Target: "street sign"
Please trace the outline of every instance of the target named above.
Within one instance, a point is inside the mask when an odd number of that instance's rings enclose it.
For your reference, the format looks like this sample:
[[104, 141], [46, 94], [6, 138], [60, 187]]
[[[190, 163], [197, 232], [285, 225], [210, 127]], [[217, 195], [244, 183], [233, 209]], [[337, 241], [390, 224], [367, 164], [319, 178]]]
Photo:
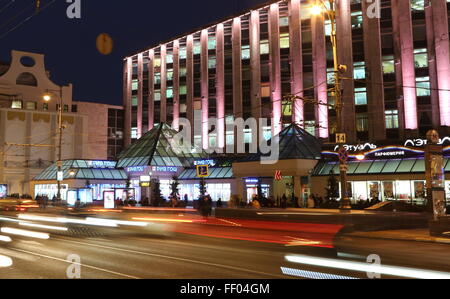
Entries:
[[208, 177], [209, 175], [209, 165], [198, 165], [197, 168], [197, 177], [202, 178]]
[[336, 143], [339, 144], [345, 144], [346, 142], [346, 134], [344, 133], [337, 133], [336, 136]]

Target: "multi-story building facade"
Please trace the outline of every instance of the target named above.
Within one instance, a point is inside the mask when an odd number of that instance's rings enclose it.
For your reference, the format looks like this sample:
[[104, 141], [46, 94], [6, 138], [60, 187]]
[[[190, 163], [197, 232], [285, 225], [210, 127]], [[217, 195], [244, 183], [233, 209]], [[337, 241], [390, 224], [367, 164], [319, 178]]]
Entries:
[[[197, 140], [203, 136], [203, 148], [213, 145], [221, 147], [232, 141], [234, 132], [225, 130], [225, 124], [230, 117], [249, 117], [274, 119], [264, 130], [278, 133], [284, 125], [295, 122], [317, 137], [334, 143], [336, 130], [336, 112], [333, 106], [333, 97], [329, 91], [333, 84], [333, 58], [330, 37], [331, 23], [325, 15], [313, 16], [309, 8], [316, 1], [290, 0], [285, 1], [273, 1], [247, 12], [175, 38], [125, 58], [124, 69], [125, 144], [129, 144], [159, 123], [166, 122], [177, 128], [180, 117], [186, 118], [193, 122], [195, 110], [201, 111], [203, 124], [207, 124], [206, 119], [214, 117], [218, 119], [217, 134], [212, 134], [203, 126], [201, 136], [194, 136]], [[375, 1], [363, 0], [339, 0], [337, 6], [338, 62], [348, 67], [343, 75], [344, 128], [349, 143], [368, 142], [389, 142], [424, 136], [429, 129], [438, 129], [442, 135], [450, 134], [450, 79], [449, 20], [450, 2], [445, 0], [381, 0], [379, 13], [374, 6]], [[290, 94], [299, 96], [296, 100], [286, 102], [284, 96]], [[247, 129], [243, 134], [252, 135]]]
[[90, 102], [73, 102], [72, 111], [84, 115], [88, 116], [89, 121], [88, 136], [88, 153], [86, 159], [97, 160], [116, 160], [121, 151], [124, 149], [123, 134], [124, 121], [123, 116], [123, 107], [119, 106]]
[[[30, 184], [31, 180], [45, 169], [57, 161], [58, 157], [58, 113], [59, 97], [62, 89], [63, 114], [62, 119], [64, 128], [62, 138], [62, 159], [88, 159], [105, 160], [109, 158], [108, 151], [108, 114], [111, 109], [116, 117], [116, 111], [121, 111], [121, 107], [72, 101], [72, 85], [60, 86], [51, 81], [50, 74], [45, 67], [44, 55], [33, 53], [17, 51], [12, 51], [11, 62], [0, 64], [0, 189], [9, 194], [34, 194]], [[52, 98], [49, 102], [43, 101], [43, 94], [52, 93]], [[122, 131], [114, 126], [121, 125], [114, 119], [111, 128], [116, 128], [116, 132]], [[111, 155], [116, 156], [116, 142]], [[48, 188], [56, 189], [56, 183]]]

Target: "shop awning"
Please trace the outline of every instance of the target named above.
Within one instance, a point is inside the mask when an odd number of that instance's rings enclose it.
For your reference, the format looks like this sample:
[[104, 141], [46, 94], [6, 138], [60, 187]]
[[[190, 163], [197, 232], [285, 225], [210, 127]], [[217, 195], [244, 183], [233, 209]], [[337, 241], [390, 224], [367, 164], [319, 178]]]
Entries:
[[[211, 168], [209, 177], [205, 178], [206, 179], [232, 179], [233, 177], [233, 172], [231, 167], [220, 167], [218, 168]], [[179, 179], [180, 180], [200, 180], [197, 176], [196, 169], [186, 169], [185, 171], [180, 174]]]
[[[67, 160], [63, 162], [62, 168], [64, 175], [64, 180], [78, 179], [87, 180], [126, 180], [127, 176], [124, 170], [116, 169], [116, 161], [104, 161], [82, 160]], [[34, 178], [35, 181], [52, 181], [57, 180], [57, 165], [55, 164], [42, 171], [39, 175]]]
[[208, 156], [200, 149], [191, 148], [187, 150], [179, 143], [177, 143], [174, 136], [179, 133], [163, 122], [162, 123], [157, 126], [148, 132], [119, 155], [118, 168], [123, 168], [139, 166], [159, 166], [182, 167], [192, 167], [194, 160], [203, 159]]
[[[416, 159], [402, 159], [380, 160], [361, 161], [348, 163], [349, 168], [347, 174], [350, 175], [383, 174], [394, 174], [417, 173], [425, 173], [425, 162], [423, 158], [418, 158]], [[314, 170], [313, 176], [327, 176], [331, 173], [338, 174], [340, 173], [339, 162], [325, 162], [321, 161]], [[450, 172], [450, 158], [445, 158], [444, 163], [445, 171]]]

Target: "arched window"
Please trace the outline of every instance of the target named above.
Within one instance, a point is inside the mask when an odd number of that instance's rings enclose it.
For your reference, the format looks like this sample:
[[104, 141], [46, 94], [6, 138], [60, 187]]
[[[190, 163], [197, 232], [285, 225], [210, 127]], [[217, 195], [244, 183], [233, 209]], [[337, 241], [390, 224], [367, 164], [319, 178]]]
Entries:
[[38, 85], [36, 77], [33, 74], [29, 73], [23, 73], [19, 75], [16, 81], [16, 85], [36, 86]]

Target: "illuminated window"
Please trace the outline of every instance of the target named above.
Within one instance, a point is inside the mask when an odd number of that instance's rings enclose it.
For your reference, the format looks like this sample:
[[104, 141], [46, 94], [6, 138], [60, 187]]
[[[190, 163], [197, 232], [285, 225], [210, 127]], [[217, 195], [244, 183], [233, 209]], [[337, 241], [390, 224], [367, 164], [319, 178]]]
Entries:
[[252, 129], [244, 129], [244, 143], [251, 144], [252, 142]]
[[49, 109], [49, 104], [48, 103], [44, 103], [43, 105], [43, 109], [44, 111], [48, 111]]
[[169, 53], [171, 54], [167, 54], [166, 59], [166, 63], [169, 64], [173, 63], [173, 54]]
[[155, 91], [154, 97], [154, 101], [157, 102], [161, 101], [161, 94], [160, 90], [156, 90], [158, 91]]
[[411, 0], [411, 9], [414, 11], [423, 11], [425, 8], [425, 1], [423, 0]]
[[132, 89], [133, 91], [138, 90], [138, 84], [139, 86], [138, 81], [137, 79], [133, 79], [132, 82]]
[[180, 77], [182, 77], [186, 76], [187, 72], [187, 71], [186, 67], [182, 67], [182, 69], [181, 67], [179, 71], [180, 73]]
[[310, 134], [314, 136], [316, 136], [316, 121], [312, 120], [313, 121], [305, 121], [305, 130]]
[[248, 45], [244, 45], [246, 46], [242, 46], [242, 60], [246, 60], [250, 59], [250, 46]]
[[182, 59], [186, 59], [187, 55], [187, 52], [186, 47], [180, 47], [179, 52], [179, 58]]
[[216, 39], [213, 35], [212, 37], [209, 37], [208, 40], [208, 50], [214, 50], [216, 47]]
[[416, 78], [417, 96], [430, 96], [431, 92], [430, 90], [431, 88], [430, 82], [430, 78], [428, 77], [418, 77]]
[[327, 68], [327, 84], [331, 85], [334, 84], [335, 78], [334, 68]]
[[173, 96], [173, 89], [174, 88], [170, 87], [168, 89], [167, 87], [166, 93], [166, 97], [168, 98], [172, 98]]
[[280, 21], [279, 23], [280, 27], [285, 27], [289, 26], [289, 18], [287, 17], [282, 17], [281, 16]]
[[131, 131], [131, 139], [138, 139], [138, 128], [134, 127], [136, 128], [132, 128]]
[[208, 59], [208, 68], [211, 69], [217, 68], [216, 67], [216, 57], [214, 56], [209, 56]]
[[180, 88], [180, 95], [186, 95], [187, 93], [187, 86], [185, 85], [181, 85]]
[[326, 20], [324, 24], [325, 28], [325, 35], [327, 36], [331, 36], [332, 30], [331, 22], [330, 20]]
[[264, 140], [268, 141], [269, 140], [272, 138], [272, 129], [269, 125], [269, 127], [263, 127], [263, 136]]
[[284, 33], [280, 35], [280, 47], [281, 49], [285, 49], [290, 47], [289, 37], [289, 33]]
[[356, 88], [355, 91], [355, 105], [367, 105], [367, 95], [366, 88]]
[[418, 68], [424, 68], [428, 67], [428, 56], [426, 47], [421, 49], [415, 49], [414, 51], [415, 67]]
[[160, 58], [156, 58], [155, 60], [154, 58], [154, 67], [161, 67], [161, 59]]
[[358, 11], [356, 12], [352, 12], [351, 14], [352, 28], [361, 28], [363, 23], [363, 16], [362, 11]]
[[283, 112], [283, 116], [292, 116], [292, 103], [289, 101], [284, 101], [282, 104]]
[[194, 43], [193, 50], [193, 54], [196, 55], [201, 53], [201, 45], [200, 41], [195, 41]]
[[22, 109], [23, 105], [23, 102], [20, 100], [13, 100], [11, 106], [12, 109]]
[[166, 78], [167, 76], [167, 81], [172, 81], [173, 79], [173, 70], [171, 69], [167, 71], [167, 75]]
[[260, 54], [262, 55], [269, 54], [270, 51], [269, 44], [268, 40], [261, 40], [260, 43]]
[[390, 110], [386, 111], [386, 128], [389, 129], [398, 129], [399, 127], [399, 123], [398, 110]]
[[354, 65], [354, 79], [364, 79], [366, 78], [365, 67], [365, 62], [355, 62]]
[[392, 55], [386, 55], [388, 56], [383, 56], [383, 73], [386, 74], [390, 74], [395, 73], [395, 67], [394, 56]]
[[271, 93], [270, 90], [270, 83], [262, 83], [261, 90], [261, 97], [263, 98], [267, 98], [271, 96], [270, 93]]
[[155, 73], [154, 78], [154, 84], [161, 84], [161, 73]]
[[134, 96], [133, 96], [131, 101], [132, 107], [137, 107], [138, 105], [138, 97]]

